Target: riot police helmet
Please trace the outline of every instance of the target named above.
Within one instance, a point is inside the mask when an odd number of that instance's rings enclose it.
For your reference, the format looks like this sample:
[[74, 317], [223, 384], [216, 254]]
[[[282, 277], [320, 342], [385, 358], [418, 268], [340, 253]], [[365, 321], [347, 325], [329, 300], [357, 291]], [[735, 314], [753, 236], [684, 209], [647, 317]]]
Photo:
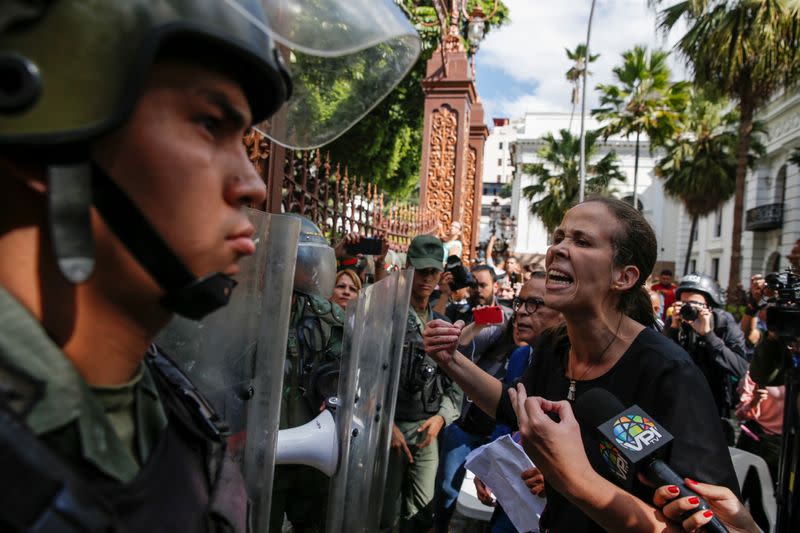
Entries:
[[304, 294], [318, 296], [328, 300], [333, 293], [336, 277], [336, 258], [334, 250], [318, 226], [307, 217], [295, 214], [286, 214], [297, 218], [302, 222], [298, 239], [297, 256], [295, 270], [294, 291]]
[[92, 206], [123, 245], [163, 290], [162, 305], [171, 311], [196, 320], [227, 303], [236, 281], [222, 272], [192, 272], [144, 213], [144, 206], [136, 204], [110, 170], [101, 167], [94, 152], [95, 143], [124, 128], [145, 91], [145, 86], [155, 62], [174, 60], [216, 70], [237, 84], [248, 104], [253, 123], [264, 120], [282, 106], [292, 92], [290, 78], [267, 30], [263, 5], [257, 0], [226, 1], [212, 0], [54, 0], [43, 2], [9, 2], [0, 18], [0, 110], [0, 148], [7, 156], [43, 162], [47, 179], [48, 215], [55, 259], [64, 277], [73, 284], [87, 282], [95, 267], [95, 245], [90, 213]]
[[676, 297], [679, 301], [682, 293], [687, 292], [697, 293], [703, 295], [710, 307], [721, 307], [724, 303], [724, 298], [721, 290], [719, 286], [710, 276], [700, 273], [693, 273], [683, 277], [676, 291]]
[[[295, 147], [315, 147], [338, 136], [380, 101], [413, 66], [421, 48], [420, 38], [402, 11], [390, 0], [326, 0], [320, 4], [291, 0], [51, 0], [41, 2], [9, 1], [0, 18], [0, 151], [45, 164], [48, 183], [48, 205], [54, 255], [64, 277], [72, 283], [84, 283], [94, 270], [94, 237], [89, 212], [93, 206], [115, 235], [163, 290], [163, 306], [190, 318], [200, 318], [226, 303], [236, 282], [221, 272], [192, 272], [115, 180], [92, 160], [90, 143], [120, 128], [130, 116], [143, 91], [145, 77], [154, 61], [167, 50], [197, 65], [215, 68], [238, 82], [248, 102], [254, 125], [278, 142]], [[340, 95], [315, 106], [325, 94]], [[325, 91], [345, 83], [349, 90]], [[282, 63], [291, 63], [293, 82]]]

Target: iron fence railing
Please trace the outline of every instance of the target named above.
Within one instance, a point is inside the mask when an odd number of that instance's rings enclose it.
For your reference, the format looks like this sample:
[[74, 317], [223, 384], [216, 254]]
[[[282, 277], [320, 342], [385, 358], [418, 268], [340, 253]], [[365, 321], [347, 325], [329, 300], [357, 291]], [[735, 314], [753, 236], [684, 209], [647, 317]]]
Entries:
[[350, 232], [371, 236], [386, 235], [393, 250], [404, 253], [414, 235], [433, 234], [438, 230], [438, 223], [432, 215], [414, 205], [386, 200], [385, 194], [372, 184], [355, 177], [350, 176], [346, 166], [331, 162], [329, 154], [323, 155], [320, 150], [298, 151], [286, 149], [272, 142], [253, 130], [245, 136], [244, 141], [250, 158], [267, 185], [268, 195], [265, 205], [258, 206], [273, 213], [297, 213], [312, 219], [333, 242]]

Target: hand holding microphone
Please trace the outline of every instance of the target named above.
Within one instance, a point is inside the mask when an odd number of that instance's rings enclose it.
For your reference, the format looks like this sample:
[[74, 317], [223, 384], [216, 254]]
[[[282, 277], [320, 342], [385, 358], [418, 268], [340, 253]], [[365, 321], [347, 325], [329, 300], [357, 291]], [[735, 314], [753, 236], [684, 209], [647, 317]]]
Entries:
[[662, 459], [669, 450], [672, 436], [636, 405], [626, 409], [614, 395], [603, 389], [596, 388], [583, 393], [575, 403], [575, 415], [581, 426], [595, 428], [599, 431], [601, 453], [611, 472], [623, 488], [630, 491], [638, 473], [655, 485], [672, 487], [670, 494], [684, 502], [691, 502], [694, 507], [686, 510], [680, 521], [687, 520], [699, 510], [708, 515], [702, 517], [709, 520], [704, 525], [707, 531], [718, 533], [727, 533], [727, 529], [713, 513], [709, 505], [700, 495], [685, 484], [681, 476], [675, 473]]
[[692, 497], [684, 498], [678, 498], [679, 490], [675, 486], [665, 485], [657, 489], [653, 497], [653, 503], [660, 509], [667, 518], [681, 524], [686, 531], [693, 532], [703, 527], [715, 516], [725, 524], [731, 533], [761, 533], [759, 529], [747, 510], [731, 490], [726, 487], [695, 482], [687, 478], [686, 482], [692, 487], [695, 492], [708, 502], [713, 511], [705, 510], [697, 510], [699, 503], [692, 502]]

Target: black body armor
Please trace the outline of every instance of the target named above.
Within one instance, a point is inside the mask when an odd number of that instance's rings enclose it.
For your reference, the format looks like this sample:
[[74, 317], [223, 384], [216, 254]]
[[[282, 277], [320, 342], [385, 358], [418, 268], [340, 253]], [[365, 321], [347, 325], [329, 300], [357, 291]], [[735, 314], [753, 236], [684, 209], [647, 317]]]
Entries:
[[[395, 418], [400, 421], [415, 421], [427, 419], [439, 411], [445, 388], [450, 384], [450, 379], [441, 371], [436, 362], [424, 352], [422, 338], [412, 317], [409, 315], [403, 349], [403, 357], [401, 365], [399, 387]], [[436, 314], [435, 318], [443, 318]]]
[[244, 533], [249, 530], [249, 504], [239, 468], [225, 451], [226, 426], [187, 378], [170, 359], [153, 346], [145, 359], [158, 389], [168, 422], [148, 459], [131, 482], [121, 483], [106, 476], [89, 465], [83, 468], [66, 463], [25, 426], [9, 399], [14, 391], [4, 390], [0, 412], [0, 469], [4, 479], [0, 486], [0, 530], [16, 532], [166, 532], [183, 531]]

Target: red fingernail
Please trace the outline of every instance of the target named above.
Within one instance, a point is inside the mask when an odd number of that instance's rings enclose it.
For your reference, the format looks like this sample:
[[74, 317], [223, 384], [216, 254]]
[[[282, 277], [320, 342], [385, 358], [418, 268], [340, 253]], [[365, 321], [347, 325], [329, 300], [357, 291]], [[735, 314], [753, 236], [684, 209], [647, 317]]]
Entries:
[[713, 511], [709, 510], [708, 510], [703, 513], [703, 515], [704, 517], [709, 518], [713, 516]]
[[671, 493], [676, 494], [677, 494], [681, 491], [680, 490], [677, 486], [671, 485], [673, 486], [668, 486], [667, 490]]
[[699, 503], [699, 498], [697, 497], [690, 497], [688, 500], [689, 503], [693, 505], [698, 505]]
[[686, 478], [686, 481], [691, 484], [695, 485], [699, 483], [698, 482], [692, 479], [688, 478]]

